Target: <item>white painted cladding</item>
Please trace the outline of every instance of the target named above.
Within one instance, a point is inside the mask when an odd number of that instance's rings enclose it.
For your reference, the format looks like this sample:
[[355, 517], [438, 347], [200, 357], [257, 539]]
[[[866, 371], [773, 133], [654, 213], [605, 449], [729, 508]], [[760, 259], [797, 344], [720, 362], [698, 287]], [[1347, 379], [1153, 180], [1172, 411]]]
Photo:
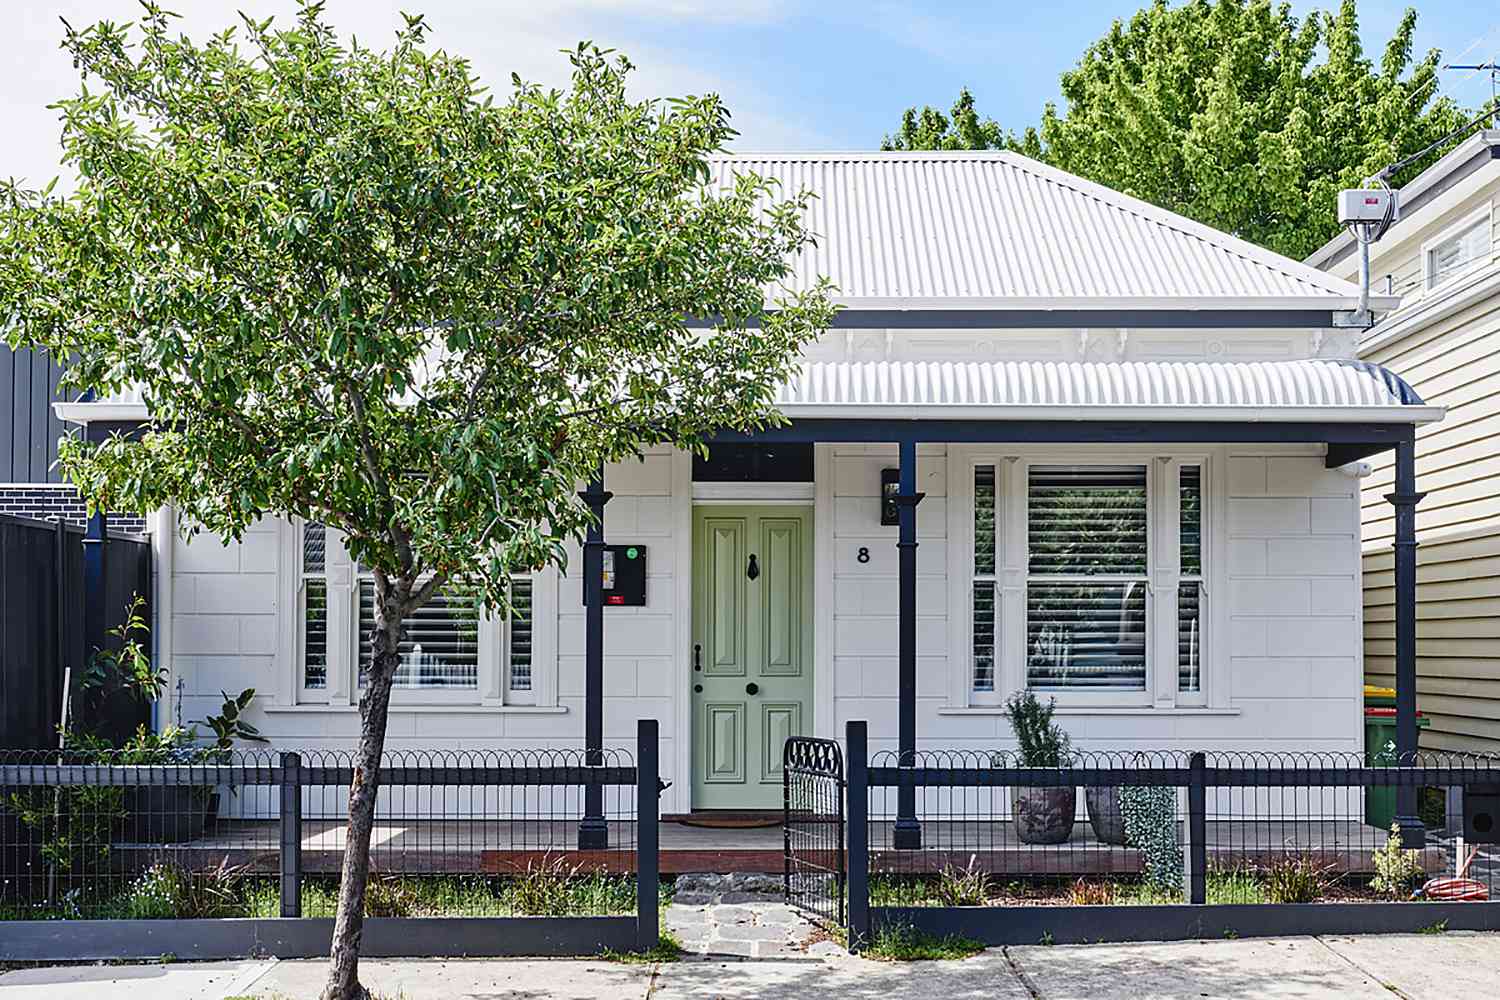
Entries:
[[[1220, 579], [1211, 582], [1213, 615], [1209, 642], [1210, 704], [1203, 708], [1067, 708], [1061, 719], [1080, 746], [1356, 750], [1361, 743], [1359, 689], [1361, 675], [1357, 481], [1324, 467], [1316, 448], [1234, 446], [1207, 449]], [[257, 687], [256, 721], [278, 746], [351, 747], [358, 729], [354, 708], [296, 705], [292, 665], [277, 650], [277, 635], [293, 625], [277, 595], [283, 555], [278, 526], [266, 523], [227, 547], [210, 537], [173, 543], [172, 667], [184, 683], [181, 717], [189, 722], [217, 709], [220, 691]], [[894, 446], [818, 446], [815, 524], [816, 728], [834, 736], [849, 718], [870, 721], [873, 749], [894, 747], [896, 704], [896, 529], [878, 525], [879, 470], [895, 464]], [[649, 553], [647, 606], [605, 609], [605, 742], [628, 747], [637, 717], [656, 717], [661, 724], [663, 776], [674, 783], [661, 804], [668, 813], [689, 809], [687, 711], [690, 674], [686, 587], [692, 490], [689, 457], [662, 451], [608, 470], [607, 539], [644, 543]], [[970, 554], [950, 545], [949, 525], [973, 514], [950, 506], [955, 476], [969, 474], [952, 449], [934, 445], [919, 453], [918, 564], [919, 740], [927, 746], [1011, 747], [1007, 722], [993, 707], [967, 708], [960, 699], [970, 668], [962, 637], [965, 624], [950, 602], [950, 573], [967, 578]], [[395, 706], [390, 719], [390, 746], [454, 749], [578, 745], [582, 740], [583, 662], [581, 589], [576, 576], [559, 580], [556, 614], [535, 628], [553, 630], [555, 659], [534, 669], [556, 671], [556, 714], [511, 707]], [[1081, 454], [1088, 449], [1052, 449], [1047, 455]]]

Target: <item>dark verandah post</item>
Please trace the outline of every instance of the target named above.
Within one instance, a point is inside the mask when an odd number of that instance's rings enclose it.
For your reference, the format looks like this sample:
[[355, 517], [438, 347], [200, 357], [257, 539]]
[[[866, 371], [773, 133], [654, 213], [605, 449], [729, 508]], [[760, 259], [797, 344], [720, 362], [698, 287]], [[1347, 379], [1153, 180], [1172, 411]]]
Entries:
[[1188, 857], [1189, 875], [1189, 903], [1202, 904], [1206, 902], [1206, 879], [1207, 857], [1206, 832], [1206, 755], [1202, 752], [1195, 752], [1190, 755], [1189, 766], [1188, 807], [1189, 843]]
[[867, 723], [863, 721], [849, 721], [846, 726], [848, 852], [847, 856], [848, 912], [848, 937], [850, 953], [856, 953], [870, 940], [871, 926], [869, 903], [868, 784], [868, 746]]
[[659, 759], [658, 722], [654, 719], [642, 719], [638, 721], [637, 746], [637, 795], [638, 849], [637, 872], [637, 948], [644, 952], [655, 947], [659, 939]]
[[[904, 440], [899, 443], [899, 494], [893, 499], [898, 508], [899, 633], [898, 638], [899, 675], [898, 738], [900, 767], [915, 767], [917, 678], [916, 655], [916, 583], [917, 557], [916, 506], [924, 497], [916, 491], [917, 471], [915, 440]], [[921, 829], [915, 815], [915, 784], [903, 779], [898, 788], [897, 816], [892, 836], [893, 848], [913, 851], [922, 847]]]
[[[1396, 444], [1394, 490], [1385, 498], [1394, 508], [1394, 542], [1396, 734], [1398, 764], [1408, 766], [1415, 764], [1418, 741], [1416, 713], [1416, 551], [1415, 508], [1425, 495], [1416, 491], [1414, 440], [1407, 440]], [[1395, 824], [1400, 828], [1403, 847], [1419, 848], [1425, 845], [1425, 829], [1417, 815], [1417, 787], [1403, 782], [1397, 787]]]
[[301, 857], [302, 824], [301, 807], [301, 758], [297, 752], [283, 752], [280, 757], [281, 773], [279, 822], [280, 836], [280, 912], [282, 917], [300, 917]]
[[[585, 763], [590, 766], [601, 766], [603, 762], [603, 604], [604, 506], [613, 495], [604, 490], [604, 470], [601, 464], [595, 478], [580, 495], [593, 515], [583, 548], [585, 619]], [[603, 786], [595, 784], [585, 786], [584, 813], [578, 826], [578, 846], [580, 850], [602, 850], [608, 847], [608, 829], [603, 813]]]

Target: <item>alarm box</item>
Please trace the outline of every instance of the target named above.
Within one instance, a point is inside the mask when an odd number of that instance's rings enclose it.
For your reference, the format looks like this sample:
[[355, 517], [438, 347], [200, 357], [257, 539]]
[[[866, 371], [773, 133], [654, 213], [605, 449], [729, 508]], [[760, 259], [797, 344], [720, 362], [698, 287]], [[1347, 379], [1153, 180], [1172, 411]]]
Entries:
[[646, 602], [646, 547], [639, 545], [606, 545], [603, 552], [603, 575], [602, 602], [604, 606], [644, 606]]

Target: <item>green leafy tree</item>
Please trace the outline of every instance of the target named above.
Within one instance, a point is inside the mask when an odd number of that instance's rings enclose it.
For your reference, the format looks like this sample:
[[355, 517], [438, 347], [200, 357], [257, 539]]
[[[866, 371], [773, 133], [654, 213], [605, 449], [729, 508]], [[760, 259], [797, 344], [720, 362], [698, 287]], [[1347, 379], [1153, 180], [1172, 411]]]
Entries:
[[973, 96], [967, 88], [963, 88], [947, 116], [935, 108], [926, 105], [919, 111], [913, 107], [904, 112], [900, 128], [882, 140], [881, 149], [886, 151], [961, 150], [985, 150], [1010, 148], [1016, 144], [1015, 137], [1005, 131], [994, 119], [978, 117]]
[[[1438, 93], [1440, 54], [1436, 49], [1414, 60], [1412, 43], [1418, 14], [1408, 9], [1376, 64], [1367, 58], [1360, 42], [1356, 0], [1343, 0], [1337, 11], [1316, 10], [1299, 19], [1290, 4], [1256, 0], [1192, 0], [1177, 6], [1158, 0], [1126, 20], [1118, 20], [1060, 80], [1065, 110], [1048, 104], [1039, 125], [1005, 141], [1005, 146], [1295, 258], [1304, 257], [1338, 232], [1334, 208], [1337, 192], [1444, 137], [1463, 123], [1466, 113]], [[929, 117], [907, 111], [899, 138], [920, 148], [999, 148], [994, 132], [923, 126]], [[1410, 167], [1397, 182], [1427, 166], [1442, 150]]]
[[[784, 292], [789, 258], [807, 243], [804, 194], [783, 197], [754, 175], [709, 189], [707, 158], [734, 134], [716, 96], [632, 103], [626, 95], [627, 60], [583, 44], [572, 55], [571, 88], [552, 92], [518, 80], [506, 101], [486, 97], [465, 60], [428, 47], [423, 18], [408, 15], [388, 52], [340, 42], [317, 3], [306, 2], [291, 27], [251, 21], [200, 43], [171, 33], [171, 16], [150, 3], [137, 26], [102, 23], [64, 35], [85, 82], [79, 96], [60, 102], [64, 156], [80, 178], [70, 196], [0, 187], [0, 302], [7, 341], [74, 358], [65, 377], [72, 390], [139, 391], [151, 418], [144, 433], [92, 444], [68, 439], [59, 451], [63, 471], [95, 505], [123, 511], [175, 505], [186, 528], [235, 539], [263, 516], [314, 519], [342, 532], [353, 557], [374, 575], [375, 617], [349, 807], [348, 838], [325, 998], [360, 997], [357, 963], [378, 772], [404, 619], [448, 585], [503, 613], [510, 573], [558, 562], [590, 518], [575, 492], [603, 462], [632, 458], [651, 445], [695, 446], [714, 428], [752, 429], [774, 419], [773, 388], [793, 371], [800, 348], [832, 319], [826, 291]], [[717, 317], [707, 336], [687, 326], [687, 317]]]

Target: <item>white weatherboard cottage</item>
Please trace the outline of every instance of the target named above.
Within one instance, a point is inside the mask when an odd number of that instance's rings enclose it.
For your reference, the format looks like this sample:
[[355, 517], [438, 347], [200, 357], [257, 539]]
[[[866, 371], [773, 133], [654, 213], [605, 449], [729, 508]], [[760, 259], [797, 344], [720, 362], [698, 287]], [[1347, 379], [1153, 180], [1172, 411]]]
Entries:
[[[715, 161], [717, 183], [749, 170], [816, 193], [811, 223], [820, 241], [796, 262], [795, 282], [830, 276], [845, 308], [777, 399], [790, 424], [754, 438], [717, 440], [707, 461], [664, 449], [606, 469], [603, 538], [615, 570], [602, 612], [603, 670], [590, 690], [579, 549], [567, 576], [551, 570], [515, 584], [528, 619], [493, 623], [441, 602], [416, 616], [390, 718], [390, 746], [454, 748], [580, 746], [592, 704], [605, 746], [629, 745], [638, 717], [660, 720], [665, 813], [779, 807], [781, 742], [792, 733], [837, 736], [848, 719], [869, 719], [873, 746], [1010, 746], [1002, 700], [1025, 685], [1057, 699], [1061, 720], [1080, 746], [1349, 750], [1361, 748], [1360, 459], [1390, 449], [1409, 463], [1415, 426], [1442, 417], [1386, 370], [1355, 361], [1356, 332], [1342, 324], [1359, 299], [1353, 284], [1011, 153], [740, 155]], [[333, 535], [307, 524], [265, 522], [238, 544], [177, 539], [170, 510], [158, 514], [158, 656], [182, 683], [179, 716], [190, 721], [218, 708], [220, 690], [258, 689], [254, 721], [280, 746], [351, 746], [370, 590]], [[81, 422], [144, 419], [142, 406], [119, 401], [61, 405], [64, 417]], [[630, 581], [644, 564], [643, 595]]]

